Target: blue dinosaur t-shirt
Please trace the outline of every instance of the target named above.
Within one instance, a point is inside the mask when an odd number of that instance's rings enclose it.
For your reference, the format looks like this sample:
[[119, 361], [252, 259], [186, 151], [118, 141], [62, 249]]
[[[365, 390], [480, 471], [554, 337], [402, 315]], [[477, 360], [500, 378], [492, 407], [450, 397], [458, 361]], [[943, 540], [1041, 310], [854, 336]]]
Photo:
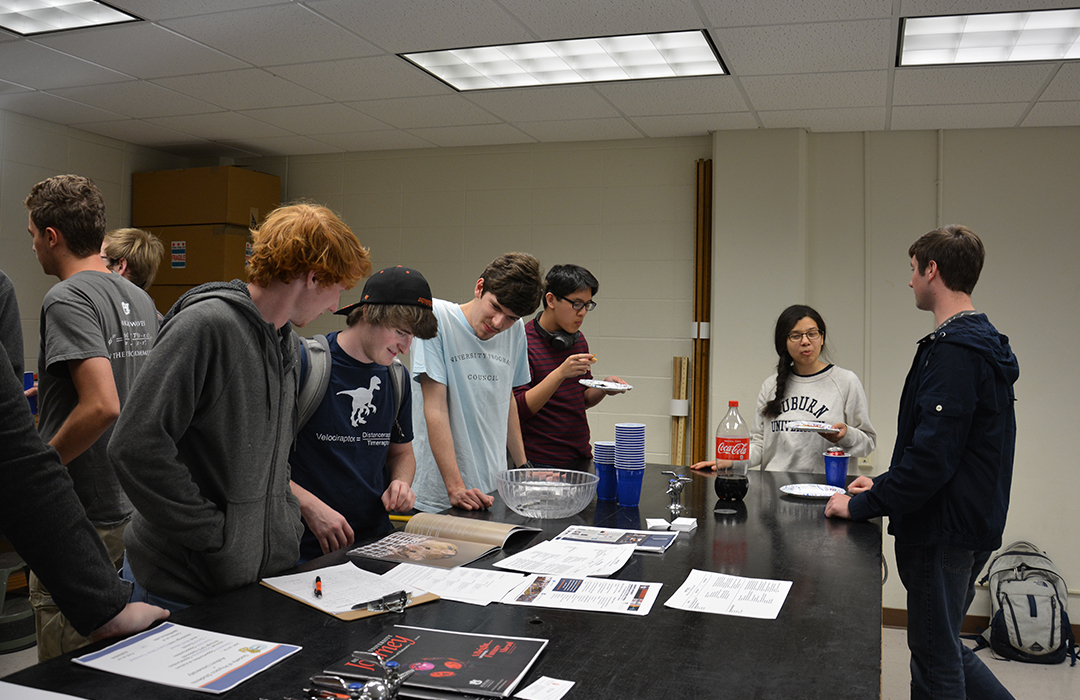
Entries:
[[[346, 353], [337, 342], [337, 332], [327, 335], [330, 349], [331, 371], [328, 388], [321, 402], [298, 435], [290, 459], [293, 480], [346, 518], [353, 529], [356, 542], [388, 533], [392, 528], [380, 497], [390, 483], [386, 462], [390, 443], [409, 443], [413, 439], [410, 382], [406, 380], [398, 420], [402, 435], [392, 436], [395, 414], [394, 395], [387, 366], [361, 362]], [[318, 541], [307, 525], [300, 545], [301, 562], [322, 555]]]

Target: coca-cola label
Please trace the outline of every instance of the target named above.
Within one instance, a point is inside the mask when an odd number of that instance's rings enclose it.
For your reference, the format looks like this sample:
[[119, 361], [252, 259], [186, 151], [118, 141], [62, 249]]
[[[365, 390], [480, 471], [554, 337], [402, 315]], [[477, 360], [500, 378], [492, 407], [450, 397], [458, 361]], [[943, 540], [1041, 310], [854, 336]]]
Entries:
[[749, 459], [749, 438], [731, 437], [716, 437], [716, 458], [720, 460], [742, 461]]

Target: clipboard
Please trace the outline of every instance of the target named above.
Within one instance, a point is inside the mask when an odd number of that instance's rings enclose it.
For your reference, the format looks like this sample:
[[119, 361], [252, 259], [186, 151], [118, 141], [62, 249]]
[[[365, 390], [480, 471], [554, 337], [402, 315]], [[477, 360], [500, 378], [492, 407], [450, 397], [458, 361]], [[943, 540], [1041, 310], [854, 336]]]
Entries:
[[[380, 588], [376, 594], [361, 592], [367, 586], [386, 587], [386, 582], [379, 576], [347, 562], [339, 565], [302, 573], [272, 577], [261, 580], [260, 584], [276, 592], [344, 621], [349, 621], [386, 613], [390, 610], [344, 610], [337, 612], [344, 604], [381, 598], [384, 594]], [[412, 597], [405, 606], [406, 608], [440, 599], [438, 595], [426, 592]], [[318, 599], [313, 595], [312, 584], [316, 575], [322, 579], [324, 595]]]

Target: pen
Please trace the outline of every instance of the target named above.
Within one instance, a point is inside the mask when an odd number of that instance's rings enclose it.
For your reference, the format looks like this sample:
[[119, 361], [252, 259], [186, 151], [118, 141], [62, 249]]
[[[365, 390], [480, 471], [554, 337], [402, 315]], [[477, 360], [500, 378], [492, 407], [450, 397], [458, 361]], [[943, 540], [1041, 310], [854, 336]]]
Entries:
[[394, 515], [392, 514], [388, 516], [390, 521], [395, 521], [406, 522], [410, 521], [413, 516], [409, 515]]
[[315, 597], [320, 598], [322, 597], [322, 586], [321, 577], [316, 576], [314, 586], [314, 593]]

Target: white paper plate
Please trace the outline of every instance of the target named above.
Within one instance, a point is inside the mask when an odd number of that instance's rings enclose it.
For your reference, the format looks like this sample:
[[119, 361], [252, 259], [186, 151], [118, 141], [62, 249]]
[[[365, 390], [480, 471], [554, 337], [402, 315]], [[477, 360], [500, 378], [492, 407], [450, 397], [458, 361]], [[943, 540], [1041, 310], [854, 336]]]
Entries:
[[819, 421], [800, 420], [798, 421], [788, 421], [785, 429], [793, 431], [839, 433], [838, 429], [832, 428], [830, 424]]
[[578, 382], [587, 387], [600, 389], [607, 391], [615, 391], [623, 393], [633, 388], [631, 385], [592, 379], [582, 379]]
[[824, 484], [810, 483], [780, 485], [780, 490], [786, 494], [798, 497], [816, 499], [827, 499], [836, 493], [845, 493], [845, 489], [838, 487]]

